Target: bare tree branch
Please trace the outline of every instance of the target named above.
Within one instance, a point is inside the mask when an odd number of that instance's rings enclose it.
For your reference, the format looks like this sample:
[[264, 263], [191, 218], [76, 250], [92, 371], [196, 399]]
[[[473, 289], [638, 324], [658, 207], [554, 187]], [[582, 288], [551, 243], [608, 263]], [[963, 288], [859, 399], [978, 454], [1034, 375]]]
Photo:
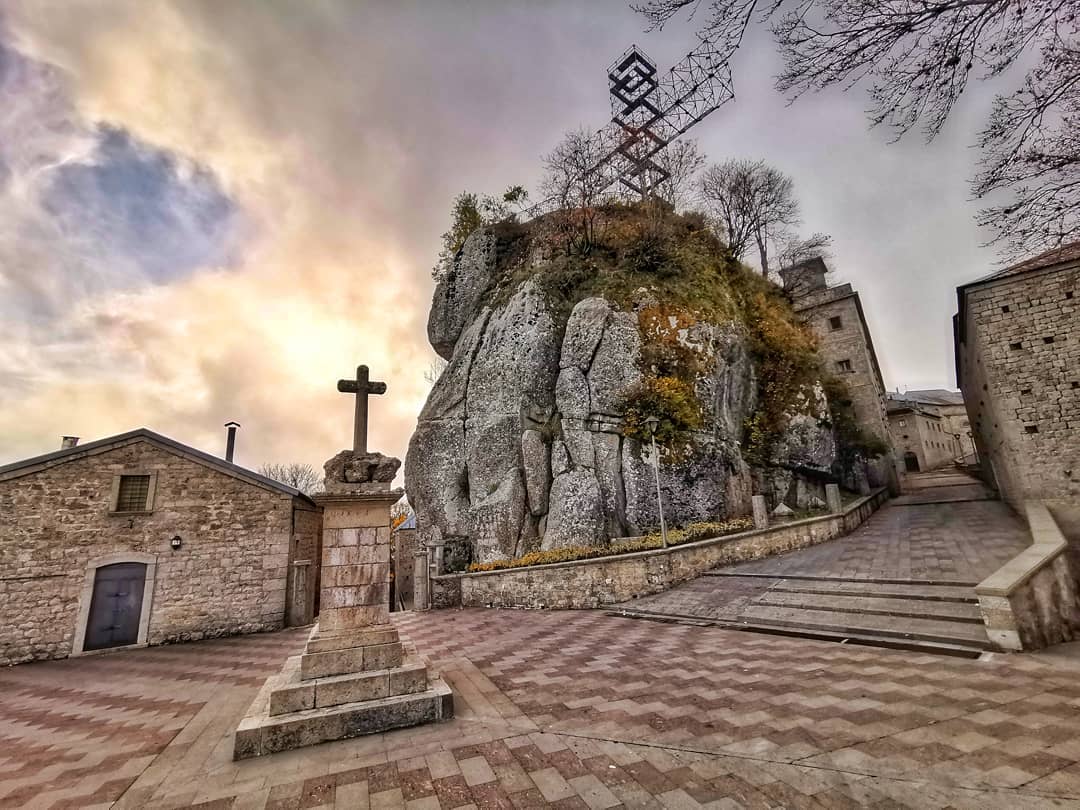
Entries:
[[[932, 140], [941, 130], [972, 77], [981, 80], [997, 77], [1021, 60], [1037, 59], [1018, 92], [1000, 96], [979, 142], [983, 150], [982, 166], [971, 188], [980, 200], [999, 193], [1012, 194], [1012, 202], [983, 208], [977, 221], [996, 230], [993, 240], [1010, 253], [1029, 253], [1080, 237], [1076, 191], [1080, 168], [1080, 57], [1080, 18], [1075, 0], [741, 0], [711, 0], [700, 24], [699, 36], [731, 55], [739, 46], [749, 24], [769, 21], [785, 62], [776, 86], [793, 97], [837, 84], [847, 89], [864, 80], [870, 82], [870, 122], [891, 127], [898, 138], [918, 127]], [[693, 15], [705, 8], [702, 0], [652, 0], [632, 6], [647, 20], [649, 30], [661, 29], [684, 10]]]
[[306, 494], [310, 495], [321, 490], [323, 486], [323, 477], [309, 464], [292, 463], [290, 464], [271, 463], [260, 466], [258, 472], [262, 475], [294, 488]]
[[789, 229], [800, 223], [799, 207], [794, 195], [792, 179], [761, 161], [729, 160], [709, 167], [701, 178], [701, 195], [709, 211], [720, 224], [720, 228], [734, 257], [742, 258], [756, 245], [763, 274], [768, 277], [770, 270], [769, 252], [772, 246], [786, 241], [789, 237]]

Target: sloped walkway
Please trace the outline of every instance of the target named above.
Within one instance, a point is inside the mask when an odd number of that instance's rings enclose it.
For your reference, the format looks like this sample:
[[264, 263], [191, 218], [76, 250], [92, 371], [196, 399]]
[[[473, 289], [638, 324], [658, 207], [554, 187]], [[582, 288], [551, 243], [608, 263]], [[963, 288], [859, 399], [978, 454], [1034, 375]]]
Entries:
[[890, 502], [851, 535], [791, 553], [718, 569], [668, 592], [623, 603], [616, 608], [645, 617], [695, 618], [758, 630], [808, 632], [822, 638], [835, 637], [893, 646], [915, 642], [925, 649], [974, 655], [989, 646], [973, 587], [1031, 543], [1025, 523], [1005, 504], [993, 499], [980, 482], [962, 473], [951, 472], [917, 474], [906, 479], [904, 495]]

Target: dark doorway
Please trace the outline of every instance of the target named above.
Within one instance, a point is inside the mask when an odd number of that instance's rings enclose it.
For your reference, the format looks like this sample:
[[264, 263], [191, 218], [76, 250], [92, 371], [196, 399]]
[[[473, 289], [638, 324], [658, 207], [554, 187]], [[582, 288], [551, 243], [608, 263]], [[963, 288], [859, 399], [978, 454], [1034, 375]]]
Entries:
[[920, 468], [918, 458], [916, 454], [909, 451], [904, 454], [904, 460], [907, 473], [908, 472], [918, 472]]
[[118, 563], [97, 568], [84, 645], [85, 650], [103, 649], [137, 643], [146, 573], [146, 565], [142, 563]]

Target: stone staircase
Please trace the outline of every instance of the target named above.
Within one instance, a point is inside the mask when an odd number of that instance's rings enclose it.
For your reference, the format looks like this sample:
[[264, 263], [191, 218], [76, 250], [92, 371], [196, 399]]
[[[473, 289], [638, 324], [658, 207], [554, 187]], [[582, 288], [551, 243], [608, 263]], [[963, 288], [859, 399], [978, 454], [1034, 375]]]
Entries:
[[748, 579], [761, 581], [735, 611], [681, 615], [623, 608], [623, 614], [648, 619], [681, 621], [752, 631], [975, 658], [991, 648], [980, 613], [973, 583], [802, 576], [782, 577], [713, 571], [703, 576], [737, 579], [744, 588]]

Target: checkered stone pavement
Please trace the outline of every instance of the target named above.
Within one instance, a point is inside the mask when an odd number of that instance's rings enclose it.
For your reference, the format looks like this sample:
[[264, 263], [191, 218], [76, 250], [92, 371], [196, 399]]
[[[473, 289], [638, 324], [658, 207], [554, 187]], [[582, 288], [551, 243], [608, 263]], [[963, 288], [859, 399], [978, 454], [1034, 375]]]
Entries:
[[300, 630], [32, 664], [0, 669], [0, 807], [84, 807], [113, 802], [171, 745], [175, 756], [210, 717], [204, 708], [230, 694], [247, 695], [302, 645], [307, 633]]
[[1032, 656], [998, 656], [969, 660], [628, 619], [596, 612], [470, 610], [397, 615], [401, 631], [436, 666], [454, 689], [457, 715], [453, 721], [237, 762], [231, 760], [231, 732], [264, 676], [300, 646], [302, 630], [15, 667], [1, 674], [0, 807], [232, 808], [586, 808], [1080, 808], [1080, 670]]

